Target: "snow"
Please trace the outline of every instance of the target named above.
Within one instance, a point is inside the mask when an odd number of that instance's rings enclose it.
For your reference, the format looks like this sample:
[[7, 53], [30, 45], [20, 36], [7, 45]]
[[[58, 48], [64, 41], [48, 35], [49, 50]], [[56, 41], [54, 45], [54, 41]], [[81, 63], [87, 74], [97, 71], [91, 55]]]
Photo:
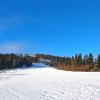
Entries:
[[44, 65], [43, 63], [33, 63], [33, 68], [41, 68], [48, 67], [48, 65]]
[[[0, 73], [0, 100], [100, 100], [100, 73], [98, 72], [70, 72], [58, 70], [48, 66], [41, 64], [33, 64], [35, 65], [31, 68], [27, 69], [21, 69], [11, 70]], [[41, 66], [43, 67], [40, 67]]]

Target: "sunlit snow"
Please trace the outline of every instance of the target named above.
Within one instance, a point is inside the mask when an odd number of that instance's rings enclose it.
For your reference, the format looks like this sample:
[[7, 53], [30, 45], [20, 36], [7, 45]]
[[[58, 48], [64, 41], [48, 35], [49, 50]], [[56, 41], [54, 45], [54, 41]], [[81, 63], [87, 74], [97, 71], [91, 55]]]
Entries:
[[51, 67], [46, 66], [39, 64], [34, 64], [34, 66], [32, 68], [11, 70], [3, 72], [0, 73], [0, 100], [100, 100], [100, 73], [98, 72], [70, 72], [58, 70]]

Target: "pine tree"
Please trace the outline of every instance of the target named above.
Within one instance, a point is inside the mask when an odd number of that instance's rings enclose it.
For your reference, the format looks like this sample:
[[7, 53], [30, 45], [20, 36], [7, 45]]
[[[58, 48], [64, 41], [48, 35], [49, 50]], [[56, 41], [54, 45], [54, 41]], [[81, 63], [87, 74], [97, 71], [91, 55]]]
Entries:
[[82, 55], [80, 53], [77, 58], [77, 63], [81, 68], [82, 64]]
[[100, 69], [100, 53], [97, 58], [97, 67], [99, 71]]
[[94, 59], [92, 53], [90, 53], [87, 60], [88, 70], [90, 71], [94, 66]]

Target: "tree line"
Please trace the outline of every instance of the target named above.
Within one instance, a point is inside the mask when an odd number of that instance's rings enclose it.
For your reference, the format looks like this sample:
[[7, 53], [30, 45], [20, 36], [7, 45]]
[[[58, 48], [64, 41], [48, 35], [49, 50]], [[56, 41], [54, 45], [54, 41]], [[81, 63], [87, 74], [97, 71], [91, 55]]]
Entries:
[[33, 61], [35, 61], [35, 58], [32, 57], [28, 55], [24, 55], [20, 54], [21, 55], [13, 54], [0, 54], [0, 70], [7, 69], [12, 69], [20, 67], [20, 68], [27, 67], [28, 67], [32, 66]]
[[38, 59], [41, 58], [51, 60], [51, 62], [45, 62], [46, 64], [50, 64], [49, 65], [54, 67], [58, 69], [72, 71], [100, 71], [100, 55], [97, 56], [97, 58], [94, 58], [93, 54], [91, 53], [87, 55], [86, 55], [83, 57], [81, 53], [79, 54], [74, 55], [76, 56], [68, 57], [64, 57], [49, 55], [41, 54], [37, 54], [34, 56]]
[[81, 52], [80, 54], [76, 54], [75, 56], [69, 57], [63, 57], [50, 55], [40, 54], [35, 54], [34, 58], [33, 56], [20, 54], [19, 55], [15, 54], [0, 54], [0, 70], [7, 69], [22, 68], [27, 67], [31, 67], [34, 62], [36, 63], [40, 61], [39, 60], [40, 58], [44, 59], [45, 62], [44, 63], [49, 65], [55, 68], [63, 70], [72, 71], [100, 71], [100, 55], [98, 55], [95, 59], [92, 53], [88, 54], [89, 55], [82, 56]]

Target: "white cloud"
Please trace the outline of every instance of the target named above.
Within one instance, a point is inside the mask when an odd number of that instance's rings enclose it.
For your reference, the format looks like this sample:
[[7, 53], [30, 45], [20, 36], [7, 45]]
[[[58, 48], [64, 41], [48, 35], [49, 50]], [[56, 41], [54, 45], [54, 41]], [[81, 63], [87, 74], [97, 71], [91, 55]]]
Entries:
[[22, 52], [23, 47], [24, 48], [22, 44], [14, 42], [8, 42], [10, 43], [6, 42], [8, 43], [4, 43], [0, 45], [0, 49], [1, 47], [0, 52], [3, 53], [18, 53]]

